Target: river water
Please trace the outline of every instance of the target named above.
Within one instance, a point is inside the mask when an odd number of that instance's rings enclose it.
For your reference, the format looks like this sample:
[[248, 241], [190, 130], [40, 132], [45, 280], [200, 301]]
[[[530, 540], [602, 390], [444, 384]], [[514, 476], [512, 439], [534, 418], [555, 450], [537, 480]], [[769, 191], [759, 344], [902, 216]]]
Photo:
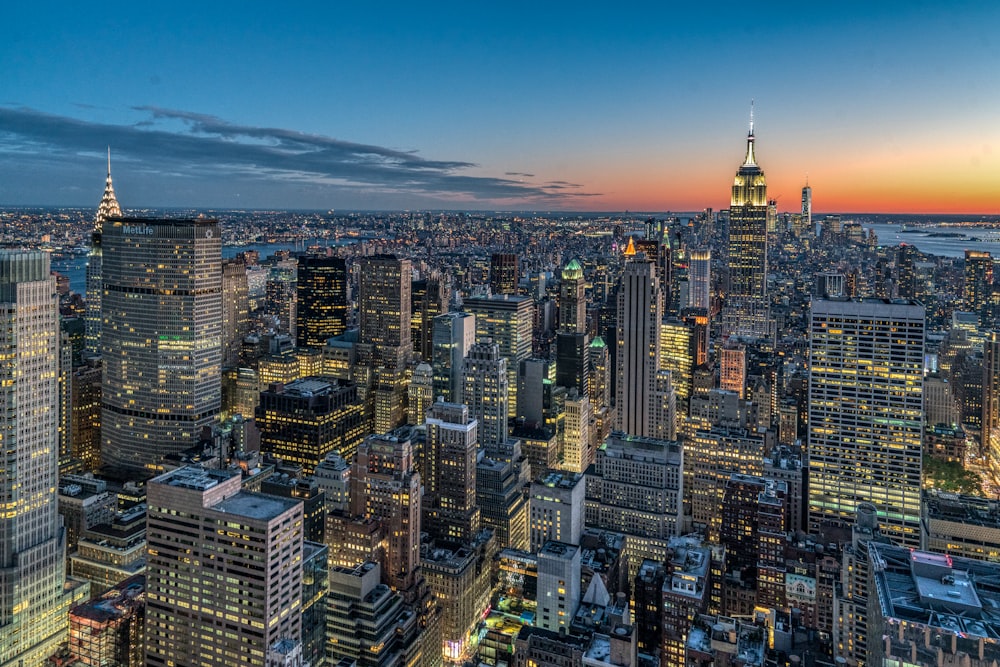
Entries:
[[[1000, 229], [992, 229], [975, 227], [929, 226], [914, 227], [908, 224], [906, 231], [901, 224], [862, 224], [866, 229], [870, 228], [874, 229], [880, 245], [887, 246], [895, 246], [904, 243], [915, 246], [923, 253], [949, 257], [963, 257], [966, 249], [987, 251], [1000, 256]], [[936, 234], [947, 234], [947, 236], [936, 236]]]

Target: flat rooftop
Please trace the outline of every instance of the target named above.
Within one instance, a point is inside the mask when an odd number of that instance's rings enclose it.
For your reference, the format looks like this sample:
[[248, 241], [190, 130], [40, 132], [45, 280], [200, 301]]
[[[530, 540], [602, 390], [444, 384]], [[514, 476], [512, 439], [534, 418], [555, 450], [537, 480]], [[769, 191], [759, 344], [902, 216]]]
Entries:
[[543, 485], [553, 488], [573, 489], [583, 478], [582, 474], [565, 471], [552, 470], [546, 473], [540, 480]]
[[941, 492], [934, 490], [926, 490], [923, 495], [923, 501], [925, 516], [931, 520], [947, 521], [961, 524], [1000, 529], [1000, 501], [981, 497]]
[[233, 470], [227, 470], [211, 469], [194, 466], [185, 466], [163, 474], [155, 478], [151, 482], [200, 491], [205, 491], [214, 487], [220, 483], [233, 477], [240, 476], [240, 472]]
[[544, 555], [548, 557], [566, 560], [571, 560], [579, 550], [579, 546], [550, 540], [544, 543], [539, 552], [539, 556]]
[[222, 512], [248, 518], [259, 520], [270, 520], [301, 504], [300, 500], [283, 498], [250, 492], [242, 491], [219, 502], [212, 509]]
[[874, 565], [873, 574], [877, 601], [885, 618], [941, 629], [964, 638], [983, 637], [995, 641], [1000, 640], [1000, 564], [927, 552], [915, 551], [906, 548], [871, 542], [869, 547]]

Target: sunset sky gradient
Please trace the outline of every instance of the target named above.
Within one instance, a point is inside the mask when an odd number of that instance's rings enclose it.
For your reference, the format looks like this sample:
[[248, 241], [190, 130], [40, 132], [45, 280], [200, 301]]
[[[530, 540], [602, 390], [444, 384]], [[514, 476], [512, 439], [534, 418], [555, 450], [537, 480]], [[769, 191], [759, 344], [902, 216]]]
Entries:
[[6, 6], [0, 38], [0, 205], [95, 205], [103, 186], [103, 149], [111, 144], [118, 197], [125, 207], [148, 206], [373, 209], [432, 208], [526, 210], [684, 211], [727, 207], [732, 177], [743, 158], [750, 101], [755, 100], [757, 155], [780, 210], [795, 210], [807, 174], [817, 212], [1000, 213], [1000, 3], [881, 2], [620, 4], [552, 3], [297, 3], [62, 3], [57, 11], [38, 2]]

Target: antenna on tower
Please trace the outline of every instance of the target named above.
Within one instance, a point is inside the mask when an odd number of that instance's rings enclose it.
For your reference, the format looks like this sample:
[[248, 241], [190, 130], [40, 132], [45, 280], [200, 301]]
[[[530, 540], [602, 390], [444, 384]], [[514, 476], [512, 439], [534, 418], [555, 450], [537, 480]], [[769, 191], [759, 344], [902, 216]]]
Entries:
[[110, 148], [110, 145], [107, 148], [107, 155], [108, 175], [109, 180], [111, 176]]
[[751, 104], [750, 114], [749, 131], [749, 135], [753, 137], [754, 131], [754, 100], [752, 97]]

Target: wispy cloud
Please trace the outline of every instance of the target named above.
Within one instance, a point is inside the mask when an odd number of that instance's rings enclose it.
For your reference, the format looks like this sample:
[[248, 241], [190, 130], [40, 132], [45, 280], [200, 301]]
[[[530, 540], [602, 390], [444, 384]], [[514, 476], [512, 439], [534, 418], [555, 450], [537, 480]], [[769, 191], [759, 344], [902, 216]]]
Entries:
[[351, 189], [368, 194], [412, 195], [446, 201], [512, 203], [517, 202], [558, 205], [563, 199], [594, 195], [565, 189], [581, 187], [560, 181], [534, 183], [524, 180], [534, 178], [532, 174], [512, 171], [499, 178], [468, 173], [478, 166], [470, 161], [425, 159], [416, 153], [279, 128], [238, 125], [214, 116], [187, 111], [147, 106], [133, 108], [143, 116], [132, 124], [106, 124], [50, 114], [24, 107], [0, 107], [0, 155], [31, 156], [33, 162], [78, 160], [102, 150], [106, 144], [135, 171], [154, 176], [158, 174], [209, 184], [213, 178], [230, 181], [236, 179], [273, 185], [290, 184], [342, 191]]

